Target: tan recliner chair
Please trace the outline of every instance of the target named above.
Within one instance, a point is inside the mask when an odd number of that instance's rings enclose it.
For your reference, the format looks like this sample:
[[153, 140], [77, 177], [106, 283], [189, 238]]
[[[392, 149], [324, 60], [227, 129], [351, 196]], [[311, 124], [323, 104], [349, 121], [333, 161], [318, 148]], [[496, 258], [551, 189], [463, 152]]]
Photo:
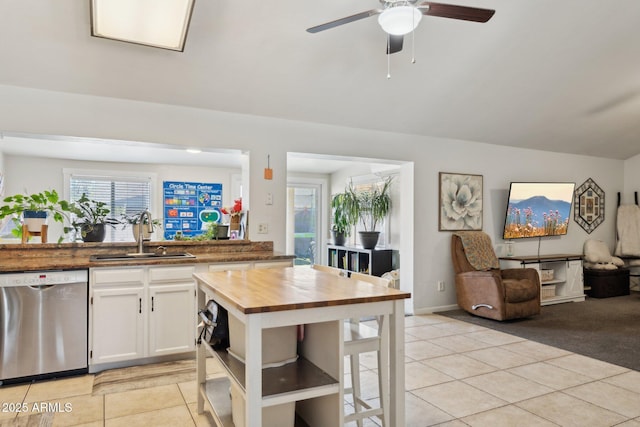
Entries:
[[492, 247], [490, 238], [486, 233], [479, 231], [465, 231], [452, 234], [451, 252], [455, 274], [456, 292], [458, 305], [466, 311], [475, 315], [501, 321], [532, 316], [540, 313], [540, 280], [537, 270], [530, 268], [500, 269], [498, 260]]

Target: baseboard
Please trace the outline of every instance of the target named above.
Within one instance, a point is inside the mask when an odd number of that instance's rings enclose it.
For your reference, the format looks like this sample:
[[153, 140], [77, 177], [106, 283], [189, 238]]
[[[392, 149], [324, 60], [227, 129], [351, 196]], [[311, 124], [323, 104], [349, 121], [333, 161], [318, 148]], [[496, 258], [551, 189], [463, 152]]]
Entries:
[[416, 315], [420, 315], [433, 314], [439, 312], [445, 311], [454, 310], [459, 308], [457, 304], [453, 304], [455, 305], [438, 306], [428, 307], [416, 309], [414, 310], [414, 314]]
[[123, 361], [89, 365], [89, 373], [93, 374], [101, 372], [105, 370], [122, 368], [134, 366], [151, 364], [174, 361], [185, 359], [195, 359], [196, 352], [194, 351], [182, 353], [162, 356], [150, 357]]

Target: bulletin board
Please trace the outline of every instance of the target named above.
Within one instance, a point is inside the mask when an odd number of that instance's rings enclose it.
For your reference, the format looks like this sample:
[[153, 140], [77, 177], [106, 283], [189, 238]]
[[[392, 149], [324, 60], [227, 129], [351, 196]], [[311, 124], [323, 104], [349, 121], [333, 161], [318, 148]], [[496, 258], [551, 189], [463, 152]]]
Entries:
[[178, 232], [187, 237], [191, 237], [204, 233], [209, 222], [220, 222], [222, 216], [220, 210], [222, 206], [222, 184], [215, 183], [182, 182], [176, 181], [163, 181], [164, 238], [171, 241]]

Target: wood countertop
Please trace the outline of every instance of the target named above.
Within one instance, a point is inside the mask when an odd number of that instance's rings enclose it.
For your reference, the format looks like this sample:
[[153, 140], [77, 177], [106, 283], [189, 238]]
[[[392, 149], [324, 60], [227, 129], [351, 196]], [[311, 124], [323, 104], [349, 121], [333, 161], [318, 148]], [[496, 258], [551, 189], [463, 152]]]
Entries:
[[195, 278], [214, 294], [224, 298], [245, 314], [363, 303], [410, 298], [411, 293], [348, 278], [336, 276], [310, 268], [286, 268], [215, 272], [194, 274]]
[[100, 267], [183, 264], [237, 262], [263, 260], [291, 260], [295, 256], [273, 253], [273, 242], [253, 242], [246, 240], [228, 241], [194, 242], [166, 241], [144, 242], [144, 252], [156, 252], [160, 246], [165, 246], [168, 254], [186, 252], [196, 256], [192, 258], [181, 258], [121, 259], [114, 261], [91, 261], [91, 255], [122, 254], [137, 252], [137, 244], [133, 242], [111, 243], [80, 243], [42, 244], [38, 243], [20, 244], [0, 244], [0, 272], [12, 272], [46, 270], [77, 269]]

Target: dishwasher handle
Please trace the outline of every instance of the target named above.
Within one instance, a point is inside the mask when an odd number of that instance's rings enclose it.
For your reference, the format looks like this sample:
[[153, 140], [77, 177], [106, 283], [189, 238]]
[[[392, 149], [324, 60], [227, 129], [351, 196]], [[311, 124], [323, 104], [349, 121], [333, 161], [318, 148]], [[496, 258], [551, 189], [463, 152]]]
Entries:
[[44, 291], [51, 288], [56, 286], [57, 285], [53, 285], [49, 284], [51, 285], [32, 285], [28, 286], [30, 289]]

